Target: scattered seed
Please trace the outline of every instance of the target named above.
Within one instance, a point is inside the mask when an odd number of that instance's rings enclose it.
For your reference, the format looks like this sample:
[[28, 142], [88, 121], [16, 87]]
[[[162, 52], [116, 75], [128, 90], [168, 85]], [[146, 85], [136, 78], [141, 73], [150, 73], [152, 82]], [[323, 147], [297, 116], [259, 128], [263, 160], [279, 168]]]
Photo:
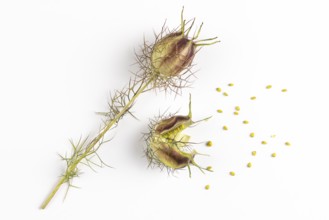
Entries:
[[245, 120], [244, 119], [243, 124], [249, 124], [249, 121]]
[[206, 168], [207, 171], [212, 171], [212, 166], [209, 166], [207, 167]]
[[266, 141], [262, 141], [261, 144], [266, 145], [268, 143]]
[[219, 88], [216, 88], [216, 90], [217, 92], [221, 92], [221, 88], [217, 87]]
[[256, 96], [253, 96], [249, 99], [253, 100], [256, 100]]
[[235, 115], [239, 115], [239, 112], [235, 111], [234, 114]]
[[254, 132], [250, 133], [249, 137], [250, 136], [252, 139], [255, 135]]
[[205, 188], [205, 190], [209, 190], [210, 189], [210, 185], [206, 185]]
[[283, 89], [280, 91], [284, 92], [287, 92], [287, 89]]
[[253, 151], [251, 152], [252, 156], [256, 156], [257, 152], [255, 151]]
[[272, 153], [271, 156], [272, 157], [276, 157], [277, 156], [276, 153]]
[[218, 109], [217, 111], [218, 113], [222, 113], [224, 112], [220, 109]]
[[224, 96], [228, 96], [228, 93], [224, 92], [223, 93]]
[[228, 127], [227, 126], [223, 126], [223, 130], [228, 130]]
[[286, 147], [287, 146], [291, 146], [290, 142], [285, 142]]
[[240, 111], [240, 107], [238, 106], [236, 106], [235, 109], [236, 111]]
[[232, 171], [228, 173], [232, 176], [235, 176], [235, 172]]
[[229, 83], [229, 84], [227, 85], [231, 87], [235, 85], [233, 83]]
[[213, 144], [212, 141], [208, 141], [207, 143], [206, 141], [206, 146], [210, 147], [214, 145]]
[[269, 137], [274, 138], [276, 137], [276, 135], [272, 135]]
[[252, 167], [252, 163], [250, 161], [247, 165], [248, 168], [251, 168]]
[[266, 89], [271, 89], [272, 87], [272, 85], [268, 85], [267, 84]]

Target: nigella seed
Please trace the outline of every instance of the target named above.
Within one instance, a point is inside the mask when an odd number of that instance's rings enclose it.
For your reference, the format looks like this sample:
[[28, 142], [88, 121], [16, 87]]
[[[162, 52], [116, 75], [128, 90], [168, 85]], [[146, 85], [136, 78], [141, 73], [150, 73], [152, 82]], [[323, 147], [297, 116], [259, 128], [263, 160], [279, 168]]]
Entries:
[[208, 141], [206, 144], [207, 148], [208, 147], [214, 146], [213, 145], [212, 141]]
[[207, 169], [205, 170], [212, 171], [212, 166], [209, 166], [205, 168]]

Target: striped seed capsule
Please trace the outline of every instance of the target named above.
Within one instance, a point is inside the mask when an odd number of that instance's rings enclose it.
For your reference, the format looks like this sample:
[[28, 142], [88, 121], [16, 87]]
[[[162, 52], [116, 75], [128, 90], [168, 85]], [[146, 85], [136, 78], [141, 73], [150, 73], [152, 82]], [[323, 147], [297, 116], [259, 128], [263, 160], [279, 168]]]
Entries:
[[153, 47], [150, 58], [151, 62], [152, 73], [165, 78], [175, 77], [185, 70], [188, 70], [195, 56], [198, 47], [215, 44], [220, 41], [213, 41], [218, 37], [206, 39], [197, 40], [201, 31], [202, 23], [195, 35], [191, 38], [188, 36], [194, 24], [194, 19], [189, 28], [185, 28], [186, 22], [183, 18], [183, 11], [182, 9], [181, 20], [181, 26], [180, 31], [168, 34], [156, 42]]
[[[194, 150], [188, 151], [186, 147], [192, 144], [189, 142], [190, 136], [181, 133], [183, 130], [195, 124], [200, 121], [192, 122], [191, 101], [190, 97], [189, 110], [189, 114], [185, 116], [178, 115], [163, 119], [150, 126], [151, 130], [147, 139], [147, 147], [146, 154], [151, 164], [155, 164], [161, 167], [165, 167], [171, 170], [181, 169], [187, 167], [188, 167], [190, 175], [191, 177], [190, 165], [197, 166], [203, 173], [203, 170], [207, 170], [206, 168], [202, 168], [195, 162], [194, 158], [198, 153]], [[207, 120], [207, 118], [199, 121]]]

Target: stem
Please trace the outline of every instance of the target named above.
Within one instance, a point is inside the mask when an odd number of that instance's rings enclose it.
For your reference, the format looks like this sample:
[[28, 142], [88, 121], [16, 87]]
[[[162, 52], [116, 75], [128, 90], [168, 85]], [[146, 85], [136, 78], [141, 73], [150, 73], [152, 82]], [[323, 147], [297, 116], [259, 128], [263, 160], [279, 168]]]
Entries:
[[[147, 81], [145, 83], [143, 81], [142, 84], [133, 96], [125, 106], [116, 115], [112, 120], [108, 121], [104, 128], [103, 129], [87, 146], [83, 154], [80, 155], [75, 162], [71, 164], [67, 167], [66, 174], [69, 174], [75, 170], [78, 165], [81, 161], [82, 160], [87, 157], [94, 148], [96, 144], [100, 141], [111, 127], [117, 123], [120, 118], [124, 115], [134, 102], [139, 95], [147, 88], [149, 84], [153, 81], [154, 77], [152, 77]], [[53, 189], [47, 197], [42, 204], [40, 208], [45, 209], [49, 203], [63, 184], [67, 182], [69, 179], [68, 175], [63, 175], [59, 180], [55, 187]]]

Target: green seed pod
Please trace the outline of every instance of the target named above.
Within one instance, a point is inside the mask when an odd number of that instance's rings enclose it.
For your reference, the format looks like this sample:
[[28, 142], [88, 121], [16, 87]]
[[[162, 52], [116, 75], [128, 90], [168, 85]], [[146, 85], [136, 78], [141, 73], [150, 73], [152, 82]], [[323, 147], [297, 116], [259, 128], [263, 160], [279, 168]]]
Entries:
[[217, 37], [205, 39], [198, 39], [202, 28], [202, 23], [193, 36], [189, 36], [189, 34], [193, 28], [195, 20], [196, 19], [186, 22], [183, 17], [184, 7], [181, 14], [181, 24], [179, 30], [170, 31], [164, 26], [160, 34], [156, 35], [156, 40], [153, 44], [149, 45], [145, 42], [142, 54], [137, 56], [137, 60], [144, 73], [145, 73], [142, 78], [151, 78], [155, 80], [153, 86], [157, 87], [168, 88], [175, 90], [176, 89], [188, 85], [189, 81], [188, 80], [191, 73], [191, 68], [194, 57], [201, 47], [218, 43], [220, 41], [216, 41]]
[[[203, 172], [203, 170], [207, 170], [206, 168], [202, 168], [194, 162], [194, 158], [198, 153], [194, 150], [190, 150], [189, 147], [192, 144], [189, 142], [190, 136], [181, 133], [183, 130], [198, 122], [192, 122], [191, 102], [190, 98], [189, 109], [189, 114], [186, 116], [172, 116], [168, 118], [159, 120], [150, 125], [151, 130], [146, 139], [147, 145], [146, 154], [150, 162], [150, 165], [154, 164], [161, 167], [165, 167], [170, 170], [182, 169], [183, 168], [188, 167], [191, 176], [190, 165], [193, 165], [197, 167]], [[208, 118], [201, 120], [201, 121], [209, 119]]]
[[155, 44], [151, 56], [151, 61], [154, 72], [159, 74], [165, 77], [170, 77], [179, 75], [183, 70], [190, 66], [192, 62], [195, 55], [196, 50], [196, 46], [193, 42], [193, 40], [189, 40], [183, 33], [177, 32], [179, 33], [173, 33], [168, 35]]

